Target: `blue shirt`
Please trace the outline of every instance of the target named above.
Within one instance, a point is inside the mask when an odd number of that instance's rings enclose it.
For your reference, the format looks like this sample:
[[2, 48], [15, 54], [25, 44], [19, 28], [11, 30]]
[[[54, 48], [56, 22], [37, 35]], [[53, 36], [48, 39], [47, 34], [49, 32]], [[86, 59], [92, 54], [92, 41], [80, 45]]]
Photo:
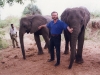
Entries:
[[54, 21], [51, 21], [51, 22], [47, 24], [47, 26], [50, 30], [50, 33], [53, 34], [61, 34], [63, 30], [67, 29], [67, 27], [68, 25], [62, 21], [58, 20], [57, 21], [55, 24]]

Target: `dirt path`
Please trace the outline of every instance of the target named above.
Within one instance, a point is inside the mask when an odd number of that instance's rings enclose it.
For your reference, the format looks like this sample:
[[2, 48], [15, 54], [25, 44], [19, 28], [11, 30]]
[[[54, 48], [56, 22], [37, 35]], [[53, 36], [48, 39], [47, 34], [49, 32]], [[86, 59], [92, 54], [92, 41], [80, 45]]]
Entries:
[[[49, 60], [49, 55], [47, 50], [46, 49], [42, 50], [44, 51], [44, 54], [42, 55], [37, 55], [37, 48], [34, 41], [32, 40], [34, 39], [29, 38], [25, 38], [25, 42], [26, 56], [26, 58], [28, 59], [24, 60], [22, 58], [21, 50], [16, 48], [14, 49], [10, 47], [10, 48], [3, 50], [0, 51], [0, 75], [100, 75], [100, 43], [91, 41], [90, 40], [86, 40], [85, 42], [83, 54], [84, 63], [82, 64], [78, 64], [74, 63], [72, 69], [69, 70], [68, 68], [69, 62], [69, 56], [71, 55], [67, 54], [69, 55], [65, 55], [63, 54], [64, 48], [64, 41], [62, 41], [61, 52], [62, 50], [61, 57], [61, 62], [60, 66], [56, 67], [54, 67], [54, 65], [56, 61], [52, 62], [47, 62], [48, 58]], [[44, 46], [44, 42], [42, 42], [43, 47]], [[30, 36], [29, 34], [28, 37]], [[27, 37], [26, 35], [25, 37]]]

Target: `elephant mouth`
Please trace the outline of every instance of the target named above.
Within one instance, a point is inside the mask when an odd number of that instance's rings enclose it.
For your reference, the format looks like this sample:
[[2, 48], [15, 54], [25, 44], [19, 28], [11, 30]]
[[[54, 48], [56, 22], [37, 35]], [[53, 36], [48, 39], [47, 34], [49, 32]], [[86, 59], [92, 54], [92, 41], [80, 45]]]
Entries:
[[26, 30], [27, 35], [29, 32], [30, 34], [30, 30]]

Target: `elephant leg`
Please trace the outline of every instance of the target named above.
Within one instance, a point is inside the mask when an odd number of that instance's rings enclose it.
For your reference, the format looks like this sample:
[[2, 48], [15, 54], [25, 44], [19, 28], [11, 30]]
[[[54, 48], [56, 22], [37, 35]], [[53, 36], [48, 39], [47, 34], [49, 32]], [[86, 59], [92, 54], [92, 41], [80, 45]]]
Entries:
[[69, 42], [70, 38], [69, 40], [68, 30], [67, 32], [65, 31], [64, 30], [64, 35], [66, 43], [65, 41], [65, 49], [64, 54], [69, 54]]
[[47, 49], [48, 48], [47, 44], [45, 44], [44, 49]]
[[[49, 30], [49, 34], [48, 33], [46, 33], [47, 34], [47, 36], [50, 36], [48, 38], [50, 38], [51, 37], [50, 30]], [[48, 48], [48, 45], [46, 43], [44, 47], [44, 49]], [[43, 33], [43, 34], [45, 34]], [[47, 32], [47, 31], [46, 32]]]
[[83, 49], [84, 39], [85, 29], [83, 25], [80, 35], [79, 33], [78, 42], [78, 48], [76, 56], [76, 63], [80, 63], [79, 64], [83, 63], [83, 60], [82, 55]]
[[42, 35], [46, 43], [45, 46], [48, 48], [48, 52], [50, 52], [49, 46], [50, 46], [49, 38], [48, 34], [44, 33], [46, 34], [42, 33]]
[[40, 39], [39, 35], [34, 33], [34, 37], [38, 48], [38, 55], [44, 54], [43, 53], [43, 51], [41, 45]]
[[64, 54], [69, 54], [69, 40], [66, 40], [65, 49]]

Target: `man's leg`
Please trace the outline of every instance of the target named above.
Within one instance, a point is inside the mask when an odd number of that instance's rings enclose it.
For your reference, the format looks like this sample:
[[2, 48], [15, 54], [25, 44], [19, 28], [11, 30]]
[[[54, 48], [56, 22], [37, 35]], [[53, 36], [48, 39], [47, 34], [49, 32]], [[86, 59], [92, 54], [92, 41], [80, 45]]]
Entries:
[[49, 62], [54, 60], [55, 56], [54, 58], [54, 41], [52, 36], [50, 39], [50, 57], [51, 57], [49, 61]]
[[16, 46], [19, 47], [18, 44], [17, 38], [15, 36], [15, 39], [14, 39], [16, 43]]
[[14, 47], [15, 49], [14, 38], [10, 39], [12, 40], [13, 49]]
[[54, 43], [55, 45], [56, 51], [57, 63], [54, 65], [57, 66], [60, 64], [60, 50], [61, 40], [61, 36], [57, 36], [55, 39]]

